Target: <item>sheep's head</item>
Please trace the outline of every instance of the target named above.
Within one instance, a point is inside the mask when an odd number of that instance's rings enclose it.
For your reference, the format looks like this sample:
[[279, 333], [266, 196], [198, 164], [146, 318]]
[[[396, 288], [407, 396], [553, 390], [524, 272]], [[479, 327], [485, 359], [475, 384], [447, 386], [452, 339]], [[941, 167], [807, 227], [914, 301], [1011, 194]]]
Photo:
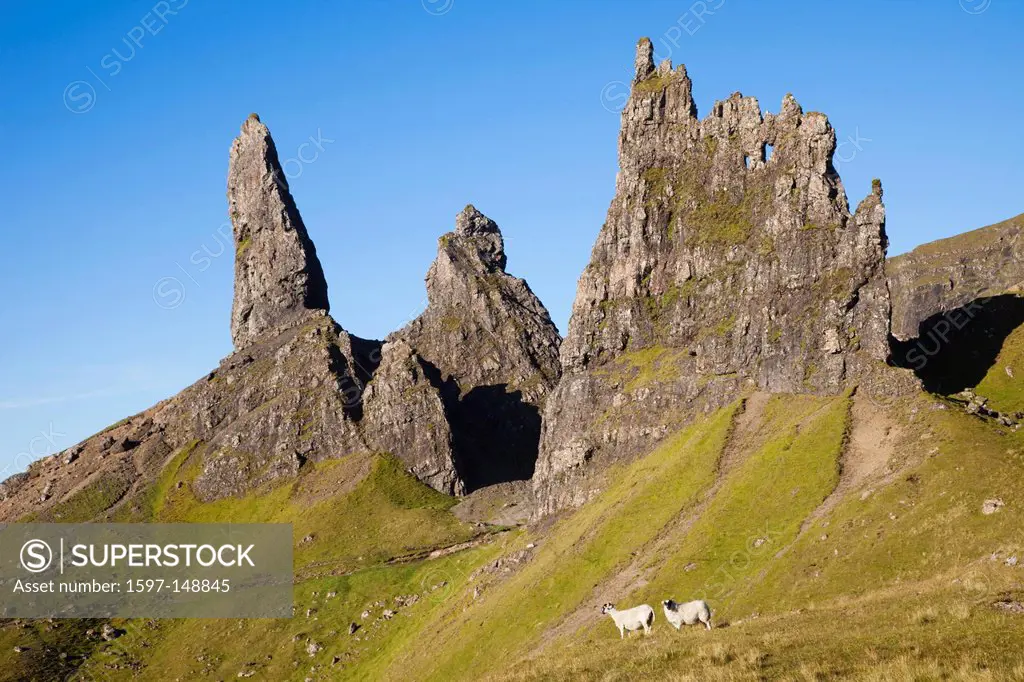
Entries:
[[614, 605], [610, 603], [607, 603], [603, 605], [601, 612], [603, 614], [607, 614], [614, 610]]
[[662, 602], [663, 606], [667, 609], [672, 610], [676, 610], [677, 604], [671, 599], [667, 599]]

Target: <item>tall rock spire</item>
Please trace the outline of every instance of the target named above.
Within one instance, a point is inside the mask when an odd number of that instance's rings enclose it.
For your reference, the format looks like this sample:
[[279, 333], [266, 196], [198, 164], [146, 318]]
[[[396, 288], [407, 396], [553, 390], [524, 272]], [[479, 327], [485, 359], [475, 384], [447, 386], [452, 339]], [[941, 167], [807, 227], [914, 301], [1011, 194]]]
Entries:
[[231, 149], [228, 182], [228, 198], [236, 248], [234, 297], [231, 326], [233, 342], [237, 351], [251, 344], [264, 332], [286, 324], [311, 310], [329, 310], [327, 285], [320, 262], [291, 194], [269, 130], [253, 113], [245, 122]]
[[645, 37], [639, 40], [636, 51], [634, 84], [644, 81], [654, 73], [655, 69], [653, 44], [649, 38]]
[[804, 113], [794, 98], [786, 95], [777, 114], [763, 112], [757, 100], [737, 93], [717, 103], [699, 120], [687, 71], [666, 61], [655, 67], [649, 39], [637, 45], [632, 93], [622, 113], [616, 193], [579, 284], [567, 335], [561, 346], [562, 379], [546, 401], [541, 446], [534, 483], [546, 512], [582, 502], [600, 482], [590, 474], [614, 460], [640, 452], [699, 410], [722, 406], [753, 387], [772, 392], [837, 394], [883, 366], [888, 354], [889, 298], [884, 269], [886, 241], [880, 183], [853, 215], [833, 162], [836, 134], [823, 113]]

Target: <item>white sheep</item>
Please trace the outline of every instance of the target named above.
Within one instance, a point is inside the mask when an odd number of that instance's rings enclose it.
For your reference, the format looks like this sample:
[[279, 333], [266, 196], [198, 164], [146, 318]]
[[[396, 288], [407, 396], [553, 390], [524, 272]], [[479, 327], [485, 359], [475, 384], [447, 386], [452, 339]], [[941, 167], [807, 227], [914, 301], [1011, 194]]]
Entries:
[[700, 623], [704, 624], [708, 630], [712, 629], [710, 608], [704, 600], [697, 600], [682, 604], [676, 602], [671, 599], [663, 601], [664, 612], [667, 620], [678, 630], [684, 625], [694, 625]]
[[618, 611], [613, 604], [608, 603], [603, 606], [602, 614], [610, 615], [618, 628], [620, 633], [620, 639], [624, 637], [625, 630], [631, 632], [643, 629], [649, 635], [655, 616], [653, 608], [645, 604], [622, 611]]

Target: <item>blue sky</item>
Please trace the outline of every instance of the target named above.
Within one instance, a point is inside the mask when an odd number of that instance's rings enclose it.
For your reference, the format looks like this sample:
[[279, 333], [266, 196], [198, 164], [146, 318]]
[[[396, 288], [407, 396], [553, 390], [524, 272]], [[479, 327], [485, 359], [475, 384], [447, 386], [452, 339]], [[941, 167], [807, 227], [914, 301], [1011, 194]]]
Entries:
[[257, 111], [275, 136], [294, 194], [324, 264], [336, 319], [354, 334], [381, 339], [422, 308], [424, 275], [456, 213], [469, 201], [496, 220], [506, 235], [510, 271], [527, 279], [564, 332], [578, 279], [613, 193], [622, 84], [630, 79], [635, 41], [650, 35], [659, 57], [687, 63], [701, 115], [735, 90], [758, 97], [763, 109], [776, 111], [785, 92], [793, 92], [805, 109], [828, 112], [840, 142], [837, 161], [852, 204], [864, 196], [877, 175], [885, 185], [893, 253], [1023, 212], [1024, 146], [1021, 32], [1024, 4], [1003, 0], [953, 0], [857, 2], [515, 0], [266, 1], [204, 0], [57, 2], [2, 0], [0, 4], [0, 47], [3, 232], [0, 314], [0, 478], [24, 467], [29, 459], [61, 449], [192, 384], [229, 353], [232, 265], [225, 191], [228, 149], [246, 115]]

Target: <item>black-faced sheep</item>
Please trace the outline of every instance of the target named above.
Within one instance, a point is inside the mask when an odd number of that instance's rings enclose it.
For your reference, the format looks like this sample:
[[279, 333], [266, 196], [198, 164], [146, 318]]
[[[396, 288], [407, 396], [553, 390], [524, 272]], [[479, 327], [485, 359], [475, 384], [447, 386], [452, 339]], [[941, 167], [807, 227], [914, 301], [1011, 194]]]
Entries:
[[631, 632], [643, 629], [645, 634], [649, 634], [654, 620], [654, 610], [650, 606], [645, 604], [622, 611], [618, 611], [611, 603], [603, 605], [602, 614], [606, 614], [611, 616], [620, 633], [620, 638], [624, 637], [625, 630]]
[[670, 599], [663, 601], [664, 612], [668, 621], [678, 630], [684, 625], [704, 624], [708, 630], [712, 629], [710, 608], [704, 600], [698, 600], [681, 604]]

